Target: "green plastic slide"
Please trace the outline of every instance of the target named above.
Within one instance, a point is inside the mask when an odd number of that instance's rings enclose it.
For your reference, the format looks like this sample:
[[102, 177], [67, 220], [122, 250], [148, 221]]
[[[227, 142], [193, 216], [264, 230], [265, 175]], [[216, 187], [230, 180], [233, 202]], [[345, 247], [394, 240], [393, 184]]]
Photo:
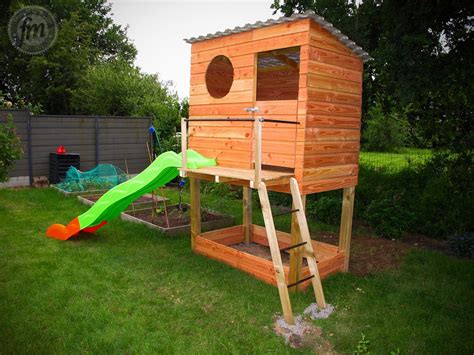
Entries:
[[[62, 240], [66, 240], [82, 231], [93, 232], [120, 215], [133, 201], [157, 188], [162, 186], [174, 179], [179, 173], [178, 168], [181, 168], [181, 155], [170, 151], [160, 155], [143, 171], [133, 178], [121, 184], [116, 186], [103, 195], [88, 211], [75, 218], [66, 226], [59, 224], [54, 224], [49, 227], [46, 233], [49, 237]], [[187, 167], [193, 169], [208, 166], [212, 166], [216, 165], [215, 160], [206, 158], [193, 150], [187, 150]]]

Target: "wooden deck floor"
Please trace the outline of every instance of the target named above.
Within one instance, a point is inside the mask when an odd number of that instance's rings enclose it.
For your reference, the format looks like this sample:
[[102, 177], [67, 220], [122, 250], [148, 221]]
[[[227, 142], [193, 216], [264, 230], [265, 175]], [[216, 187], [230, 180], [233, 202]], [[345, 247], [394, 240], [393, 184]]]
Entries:
[[[254, 185], [255, 171], [252, 169], [244, 169], [216, 166], [211, 167], [207, 167], [196, 169], [186, 169], [184, 170], [188, 176], [219, 182], [240, 182], [244, 183], [247, 182], [252, 188]], [[293, 173], [264, 170], [261, 170], [261, 180], [268, 185], [278, 185], [288, 183], [289, 179], [295, 175]]]

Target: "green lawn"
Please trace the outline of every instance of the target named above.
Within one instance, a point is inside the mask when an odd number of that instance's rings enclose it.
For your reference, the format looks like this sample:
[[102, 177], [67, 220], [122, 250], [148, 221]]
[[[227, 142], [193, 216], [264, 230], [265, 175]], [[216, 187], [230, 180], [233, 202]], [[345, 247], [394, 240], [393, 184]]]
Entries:
[[[297, 351], [289, 348], [271, 331], [273, 314], [280, 310], [277, 290], [223, 264], [192, 254], [188, 237], [168, 238], [142, 226], [117, 220], [100, 230], [95, 236], [67, 242], [62, 242], [46, 238], [43, 233], [49, 224], [55, 222], [65, 223], [87, 208], [72, 198], [67, 198], [52, 190], [21, 189], [17, 190], [0, 190], [0, 353], [190, 353], [288, 353]], [[364, 277], [349, 274], [332, 277], [323, 282], [328, 302], [336, 306], [336, 311], [329, 319], [316, 322], [339, 352], [352, 353], [363, 333], [370, 342], [371, 353], [387, 354], [398, 349], [403, 353], [473, 354], [474, 348], [473, 326], [474, 322], [474, 266], [472, 261], [455, 259], [435, 252], [411, 252], [399, 269]], [[310, 293], [291, 295], [295, 311], [300, 312], [313, 300]], [[227, 208], [238, 211], [241, 201], [226, 201]]]
[[409, 149], [407, 148], [397, 153], [370, 152], [360, 151], [360, 164], [368, 167], [382, 169], [392, 172], [397, 172], [405, 168], [422, 164], [429, 160], [432, 156], [431, 150], [427, 149]]

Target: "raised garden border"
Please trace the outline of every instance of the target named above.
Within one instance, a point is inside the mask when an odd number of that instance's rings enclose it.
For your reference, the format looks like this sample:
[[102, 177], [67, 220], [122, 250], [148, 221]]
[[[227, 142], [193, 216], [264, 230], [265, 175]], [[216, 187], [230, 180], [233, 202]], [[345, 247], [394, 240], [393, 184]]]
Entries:
[[57, 191], [67, 196], [71, 196], [88, 195], [102, 194], [108, 191], [108, 189], [97, 190], [79, 191], [72, 191], [74, 192], [67, 191], [58, 187], [54, 185], [50, 185], [50, 187], [51, 187]]
[[[191, 230], [191, 225], [189, 224], [181, 226], [167, 228], [156, 225], [152, 223], [133, 216], [125, 212], [121, 214], [121, 219], [123, 220], [146, 225], [150, 228], [158, 230], [162, 233], [169, 236], [174, 236], [186, 234], [190, 234]], [[235, 225], [235, 217], [221, 213], [213, 210], [207, 209], [207, 211], [220, 217], [220, 219], [210, 221], [202, 222], [201, 228], [206, 231], [210, 231], [227, 227]], [[167, 209], [172, 208], [177, 206], [177, 204], [173, 205], [167, 205]]]
[[[129, 221], [134, 223], [143, 224], [150, 228], [155, 229], [166, 235], [171, 236], [175, 236], [183, 234], [189, 234], [191, 226], [189, 224], [181, 226], [167, 228], [159, 226], [147, 221], [141, 219], [132, 215], [128, 214], [128, 212], [132, 211], [128, 209], [121, 213], [121, 219], [125, 221]], [[220, 219], [206, 222], [202, 222], [202, 229], [206, 231], [210, 231], [227, 227], [235, 225], [235, 218], [231, 216], [212, 210], [208, 209], [208, 211], [212, 213], [221, 217]], [[83, 196], [77, 196], [78, 200], [83, 203], [89, 206], [93, 205], [95, 203], [89, 200]], [[173, 205], [167, 205], [167, 209], [172, 208], [178, 206], [175, 204]], [[151, 194], [145, 194], [144, 197], [152, 197]], [[161, 205], [162, 201], [156, 201]], [[151, 206], [149, 209], [151, 210]]]

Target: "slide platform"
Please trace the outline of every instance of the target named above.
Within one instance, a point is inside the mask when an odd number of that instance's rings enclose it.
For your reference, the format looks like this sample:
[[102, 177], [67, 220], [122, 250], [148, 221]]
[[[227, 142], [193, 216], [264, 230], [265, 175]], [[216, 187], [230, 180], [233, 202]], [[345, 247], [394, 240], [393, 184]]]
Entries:
[[[147, 193], [149, 193], [155, 189], [164, 185], [178, 176], [181, 165], [181, 155], [170, 151], [160, 155], [143, 171], [133, 178], [121, 184], [116, 186], [104, 194], [89, 210], [72, 220], [68, 225], [54, 224], [48, 228], [46, 233], [48, 237], [61, 240], [66, 240], [76, 235], [81, 231], [92, 233], [120, 215], [132, 202]], [[191, 149], [187, 151], [187, 167], [194, 169], [216, 165], [215, 159], [206, 158], [195, 151]]]

